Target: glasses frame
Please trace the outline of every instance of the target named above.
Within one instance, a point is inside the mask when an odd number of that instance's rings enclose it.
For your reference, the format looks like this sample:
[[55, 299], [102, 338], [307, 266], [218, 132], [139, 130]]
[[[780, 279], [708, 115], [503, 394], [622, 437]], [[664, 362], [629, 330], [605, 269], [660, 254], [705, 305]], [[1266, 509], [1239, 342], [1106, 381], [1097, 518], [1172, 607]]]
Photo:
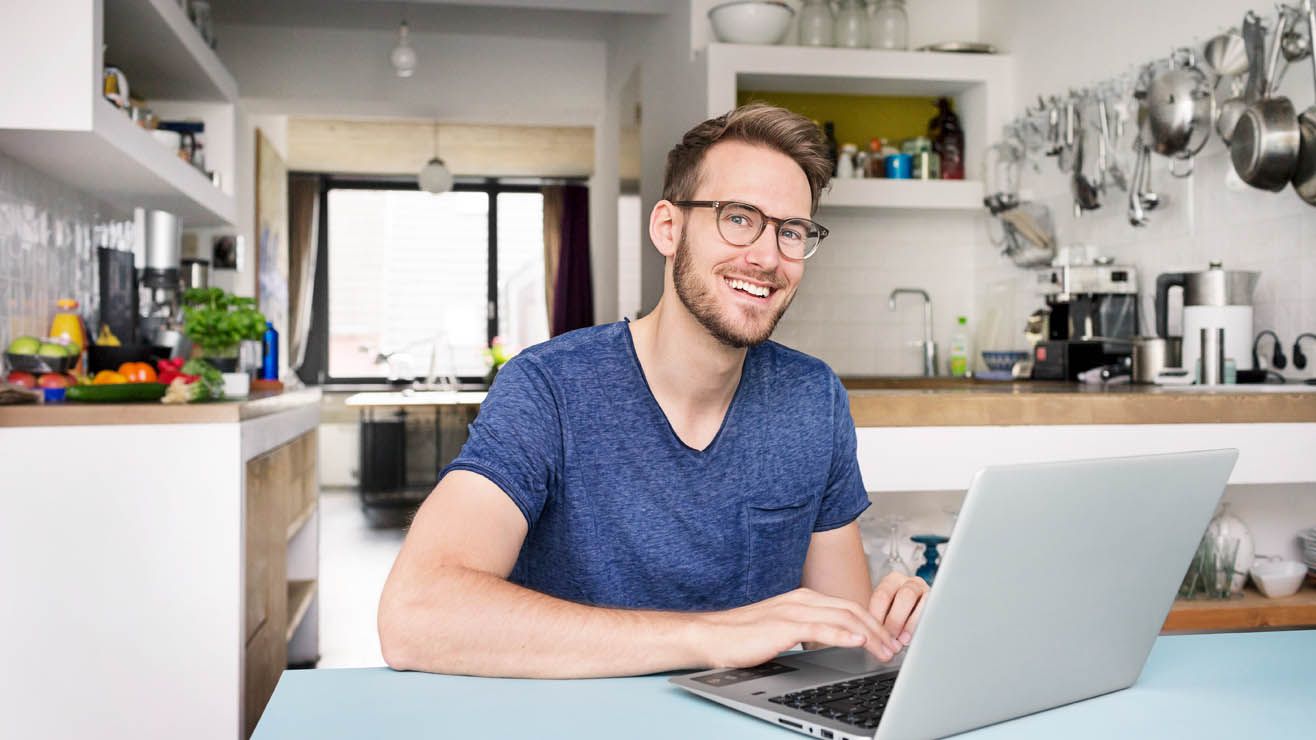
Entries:
[[[799, 262], [806, 260], [816, 253], [821, 243], [831, 232], [826, 227], [809, 218], [795, 217], [782, 219], [767, 215], [762, 209], [752, 204], [738, 201], [679, 200], [681, 201], [669, 201], [675, 206], [685, 208], [715, 208], [715, 221], [719, 235], [725, 241], [733, 246], [744, 247], [753, 244], [762, 234], [769, 223], [773, 224], [779, 253], [783, 259]], [[723, 208], [731, 205], [746, 207], [758, 212], [763, 218], [758, 231], [746, 244], [737, 244], [726, 237], [721, 230], [721, 215]], [[791, 257], [783, 251], [780, 241], [780, 231], [783, 224], [791, 221], [801, 221], [813, 225], [818, 231], [819, 237], [816, 243], [801, 257]]]

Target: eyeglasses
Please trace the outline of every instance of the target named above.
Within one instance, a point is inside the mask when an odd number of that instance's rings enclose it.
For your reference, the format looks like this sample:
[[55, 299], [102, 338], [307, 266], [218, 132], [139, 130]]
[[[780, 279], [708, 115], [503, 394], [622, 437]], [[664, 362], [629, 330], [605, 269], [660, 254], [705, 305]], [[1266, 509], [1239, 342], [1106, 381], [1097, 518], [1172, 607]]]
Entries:
[[719, 234], [729, 243], [736, 246], [748, 246], [757, 240], [770, 222], [776, 227], [777, 243], [780, 253], [789, 260], [804, 260], [815, 253], [820, 242], [829, 234], [829, 230], [816, 222], [803, 218], [780, 219], [768, 216], [755, 206], [746, 203], [731, 201], [672, 201], [673, 205], [685, 208], [712, 208], [716, 210], [716, 221]]

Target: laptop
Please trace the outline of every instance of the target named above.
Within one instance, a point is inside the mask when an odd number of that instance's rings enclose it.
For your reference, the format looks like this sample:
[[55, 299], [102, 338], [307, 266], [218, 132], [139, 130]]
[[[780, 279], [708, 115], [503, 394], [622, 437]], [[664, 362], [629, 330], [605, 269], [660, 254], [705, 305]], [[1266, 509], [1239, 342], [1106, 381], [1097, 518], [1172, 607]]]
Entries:
[[984, 468], [974, 476], [914, 637], [902, 659], [883, 664], [862, 648], [832, 648], [787, 654], [752, 668], [706, 670], [669, 679], [680, 688], [796, 732], [827, 740], [943, 737], [1129, 687], [1138, 678], [1200, 540], [1219, 503], [1239, 452], [1227, 450]]

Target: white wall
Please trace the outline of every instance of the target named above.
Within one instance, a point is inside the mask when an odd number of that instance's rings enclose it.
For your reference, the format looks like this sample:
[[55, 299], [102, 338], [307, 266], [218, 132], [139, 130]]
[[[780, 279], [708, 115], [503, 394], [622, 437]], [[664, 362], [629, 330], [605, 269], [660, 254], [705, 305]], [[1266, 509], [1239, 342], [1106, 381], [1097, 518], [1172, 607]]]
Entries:
[[[1316, 331], [1316, 209], [1303, 203], [1289, 190], [1275, 194], [1247, 187], [1229, 176], [1232, 169], [1224, 146], [1214, 137], [1198, 159], [1194, 177], [1177, 181], [1166, 173], [1166, 159], [1154, 157], [1154, 188], [1170, 198], [1167, 206], [1152, 213], [1150, 226], [1139, 230], [1127, 225], [1125, 200], [1118, 198], [1078, 220], [1073, 217], [1068, 182], [1047, 159], [1040, 175], [1027, 174], [1023, 183], [1054, 211], [1061, 243], [1087, 243], [1121, 262], [1135, 265], [1139, 269], [1144, 329], [1154, 330], [1152, 307], [1156, 275], [1162, 272], [1203, 270], [1211, 259], [1223, 260], [1225, 268], [1259, 270], [1261, 275], [1255, 298], [1254, 329], [1273, 328], [1282, 336], [1287, 354], [1298, 331]], [[1016, 55], [1018, 100], [1035, 99], [1037, 95], [1058, 93], [1113, 76], [1168, 53], [1173, 46], [1198, 43], [1227, 25], [1238, 25], [1249, 6], [1266, 13], [1265, 5], [1244, 0], [1165, 0], [1155, 3], [1115, 0], [1104, 5], [1100, 14], [1080, 11], [1071, 5], [1030, 0], [982, 0], [984, 37]], [[1018, 280], [1019, 273], [985, 247], [975, 251], [979, 287], [997, 280]], [[1311, 71], [1306, 61], [1288, 72], [1282, 89], [1301, 110], [1313, 102]], [[1042, 304], [1036, 299], [1016, 301], [1016, 324], [1022, 326], [1022, 315]], [[1305, 371], [1285, 370], [1292, 377], [1312, 377], [1315, 363]]]

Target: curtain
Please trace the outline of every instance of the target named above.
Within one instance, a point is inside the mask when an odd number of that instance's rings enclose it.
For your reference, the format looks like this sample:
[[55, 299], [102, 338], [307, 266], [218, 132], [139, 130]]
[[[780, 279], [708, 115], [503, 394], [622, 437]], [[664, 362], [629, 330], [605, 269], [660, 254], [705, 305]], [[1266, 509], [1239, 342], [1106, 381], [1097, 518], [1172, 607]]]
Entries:
[[289, 306], [288, 366], [294, 373], [301, 367], [305, 359], [309, 331], [318, 249], [320, 178], [312, 175], [297, 175], [289, 178]]
[[557, 277], [561, 244], [561, 229], [564, 195], [562, 186], [547, 186], [542, 188], [543, 204], [543, 230], [546, 318], [550, 333], [553, 325], [555, 289]]
[[[561, 202], [558, 223], [558, 243], [550, 304], [550, 335], [554, 336], [594, 324], [589, 243], [589, 192], [587, 187], [579, 185], [558, 186]], [[547, 220], [549, 216], [548, 197], [545, 201], [546, 232], [550, 224]]]

